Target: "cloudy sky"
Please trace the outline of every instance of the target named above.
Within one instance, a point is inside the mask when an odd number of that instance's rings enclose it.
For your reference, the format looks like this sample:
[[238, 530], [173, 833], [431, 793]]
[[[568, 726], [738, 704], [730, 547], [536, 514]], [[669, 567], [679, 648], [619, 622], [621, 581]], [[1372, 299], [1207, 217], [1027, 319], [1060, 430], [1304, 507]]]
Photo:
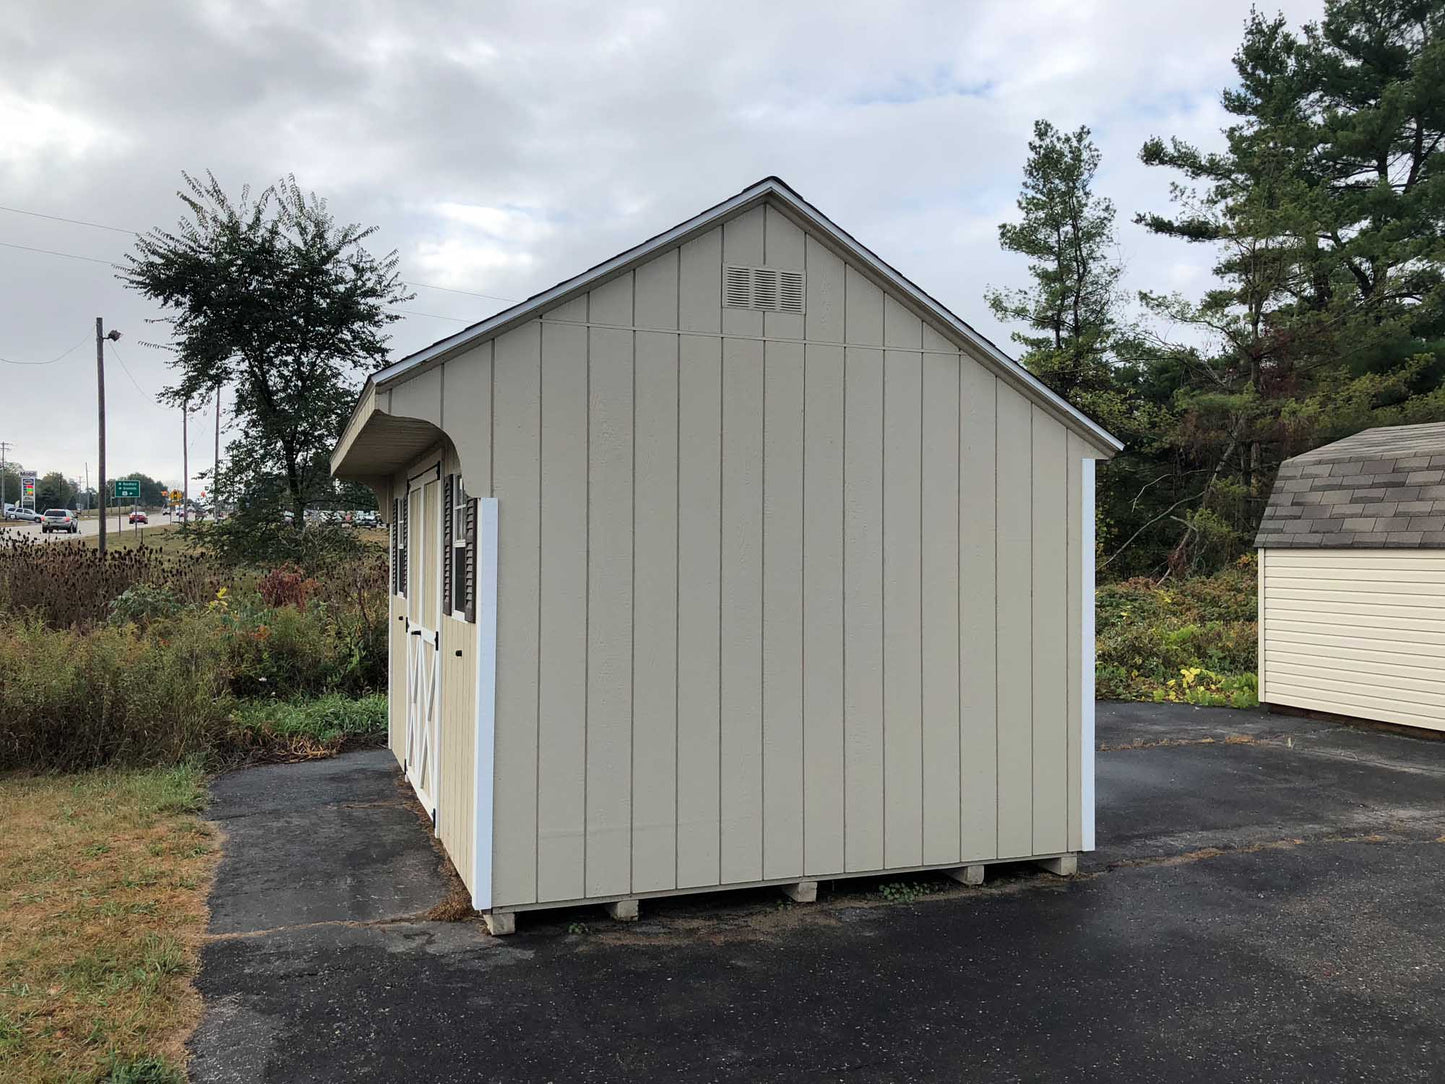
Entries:
[[[108, 266], [130, 245], [126, 233], [35, 217], [46, 214], [132, 231], [176, 222], [180, 172], [212, 170], [232, 192], [289, 174], [328, 200], [337, 218], [378, 225], [374, 248], [399, 251], [403, 276], [418, 285], [392, 338], [399, 357], [666, 228], [767, 174], [778, 174], [855, 236], [1002, 346], [1009, 340], [981, 301], [986, 286], [1023, 284], [1024, 261], [998, 251], [996, 224], [1012, 215], [1032, 120], [1091, 126], [1104, 157], [1098, 188], [1117, 203], [1129, 286], [1197, 293], [1206, 284], [1209, 254], [1148, 236], [1128, 222], [1136, 210], [1166, 207], [1169, 177], [1138, 164], [1137, 149], [1153, 133], [1217, 146], [1224, 117], [1218, 104], [1250, 0], [970, 0], [966, 2], [656, 3], [320, 3], [208, 0], [164, 4], [4, 1], [0, 6], [0, 369], [0, 437], [26, 466], [79, 477], [96, 469], [94, 317], [123, 332], [107, 371], [109, 473], [138, 470], [179, 483], [182, 447], [180, 414], [153, 399], [168, 378], [151, 308], [122, 289]], [[212, 417], [191, 425], [191, 472], [211, 466]], [[1281, 0], [1295, 25], [1319, 16], [1319, 0]]]

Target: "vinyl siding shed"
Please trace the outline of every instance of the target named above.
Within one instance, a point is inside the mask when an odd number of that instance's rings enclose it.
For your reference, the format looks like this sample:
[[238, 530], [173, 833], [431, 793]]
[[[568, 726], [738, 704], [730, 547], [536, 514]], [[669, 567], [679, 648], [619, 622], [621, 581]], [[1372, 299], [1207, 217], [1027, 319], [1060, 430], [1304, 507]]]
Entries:
[[1264, 703], [1433, 730], [1445, 730], [1445, 423], [1370, 429], [1286, 461], [1281, 468], [1257, 537], [1259, 588], [1259, 698]]
[[1118, 442], [772, 177], [609, 261], [372, 375], [333, 456], [333, 473], [372, 485], [393, 525], [391, 743], [478, 907], [498, 929], [514, 911], [777, 883], [802, 896], [816, 880], [927, 868], [980, 870], [990, 861], [1066, 858], [1093, 846], [1093, 463], [1118, 451]]

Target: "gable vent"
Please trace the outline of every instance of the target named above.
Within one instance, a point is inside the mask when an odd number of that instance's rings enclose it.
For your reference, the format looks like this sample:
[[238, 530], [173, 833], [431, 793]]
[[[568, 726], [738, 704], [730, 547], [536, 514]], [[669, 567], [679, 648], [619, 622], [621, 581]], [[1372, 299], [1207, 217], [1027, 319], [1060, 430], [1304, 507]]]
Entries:
[[724, 306], [730, 308], [803, 315], [804, 309], [804, 273], [765, 267], [751, 267], [727, 265], [724, 276]]

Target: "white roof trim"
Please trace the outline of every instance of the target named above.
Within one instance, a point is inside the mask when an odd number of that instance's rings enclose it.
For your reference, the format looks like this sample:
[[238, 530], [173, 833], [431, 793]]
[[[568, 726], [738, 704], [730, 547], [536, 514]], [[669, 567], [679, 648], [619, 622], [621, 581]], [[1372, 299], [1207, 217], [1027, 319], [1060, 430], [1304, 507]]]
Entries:
[[935, 317], [981, 353], [1006, 377], [1111, 453], [1122, 449], [1123, 444], [953, 313], [868, 250], [776, 177], [768, 177], [692, 218], [588, 270], [373, 373], [367, 381], [376, 385], [393, 382], [428, 362], [474, 344], [524, 320], [634, 262], [638, 262], [754, 202], [772, 196], [809, 225], [833, 240], [849, 257], [863, 265], [898, 292]]

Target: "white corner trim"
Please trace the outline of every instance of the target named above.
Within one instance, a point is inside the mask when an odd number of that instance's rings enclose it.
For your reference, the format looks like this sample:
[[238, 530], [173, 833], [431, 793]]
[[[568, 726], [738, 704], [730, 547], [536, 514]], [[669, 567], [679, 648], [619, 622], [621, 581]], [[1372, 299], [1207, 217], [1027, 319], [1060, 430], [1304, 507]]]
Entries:
[[492, 906], [496, 673], [496, 650], [498, 579], [497, 548], [498, 502], [496, 498], [478, 498], [478, 510], [476, 630], [477, 640], [476, 728], [474, 758], [473, 908], [485, 912]]
[[1095, 649], [1096, 631], [1095, 588], [1095, 459], [1086, 456], [1082, 461], [1081, 481], [1082, 507], [1080, 530], [1081, 554], [1082, 627], [1081, 634], [1081, 672], [1080, 803], [1081, 842], [1083, 851], [1095, 850]]

